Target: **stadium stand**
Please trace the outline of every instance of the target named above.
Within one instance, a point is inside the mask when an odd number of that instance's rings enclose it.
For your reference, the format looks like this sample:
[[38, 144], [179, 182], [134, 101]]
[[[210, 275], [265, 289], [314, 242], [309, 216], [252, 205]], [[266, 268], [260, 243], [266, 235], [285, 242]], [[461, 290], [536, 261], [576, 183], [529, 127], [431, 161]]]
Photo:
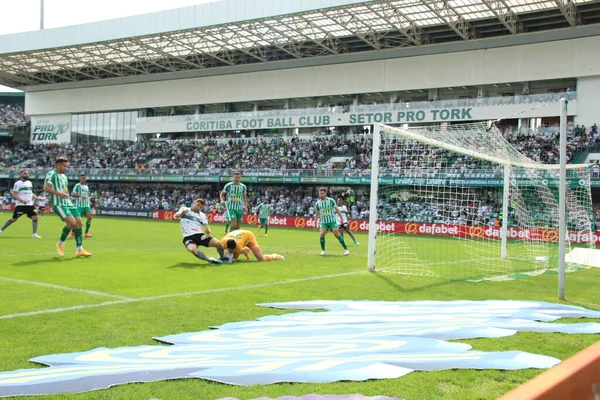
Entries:
[[25, 126], [29, 121], [29, 117], [25, 115], [24, 111], [22, 107], [18, 105], [10, 105], [0, 104], [0, 128], [16, 127]]
[[[57, 145], [0, 145], [0, 165], [10, 166], [49, 168], [57, 156], [67, 154], [71, 160], [71, 165], [78, 168], [97, 169], [110, 168], [153, 169], [166, 173], [181, 173], [181, 169], [213, 170], [233, 168], [242, 169], [254, 168], [277, 170], [314, 169], [336, 169], [340, 166], [328, 161], [333, 157], [344, 156], [347, 160], [342, 167], [348, 170], [369, 169], [372, 144], [370, 137], [366, 134], [344, 135], [314, 135], [307, 137], [242, 138], [132, 142], [112, 141]], [[508, 139], [518, 150], [534, 160], [545, 163], [558, 163], [558, 133], [542, 130], [535, 135], [523, 134], [517, 136], [509, 135]], [[571, 161], [576, 154], [600, 150], [600, 131], [590, 128], [589, 132], [579, 131], [568, 139], [568, 156]], [[487, 170], [488, 165], [474, 162], [467, 157], [448, 158], [448, 154], [440, 152], [431, 157], [433, 169], [448, 167], [458, 174], [476, 170]], [[401, 166], [407, 162], [407, 155], [399, 155], [389, 162], [392, 168]]]

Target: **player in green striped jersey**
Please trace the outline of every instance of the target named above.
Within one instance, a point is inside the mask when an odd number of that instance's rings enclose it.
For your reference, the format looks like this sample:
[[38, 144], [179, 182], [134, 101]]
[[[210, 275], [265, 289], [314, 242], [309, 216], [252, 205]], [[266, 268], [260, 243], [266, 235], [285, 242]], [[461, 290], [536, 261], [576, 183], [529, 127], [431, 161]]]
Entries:
[[92, 254], [83, 249], [82, 241], [82, 223], [78, 209], [72, 203], [69, 197], [68, 183], [68, 179], [65, 174], [68, 168], [68, 159], [64, 157], [58, 157], [55, 163], [55, 169], [46, 174], [44, 186], [44, 191], [50, 195], [50, 203], [54, 212], [65, 224], [57, 246], [57, 252], [59, 256], [64, 256], [64, 243], [71, 230], [74, 230], [77, 248], [76, 257], [90, 257]]
[[239, 229], [243, 218], [243, 213], [247, 213], [248, 209], [247, 192], [247, 187], [241, 182], [241, 172], [234, 172], [232, 177], [233, 181], [226, 184], [222, 191], [220, 193], [220, 198], [221, 204], [226, 206], [225, 215], [225, 220], [226, 224], [225, 233], [227, 233], [227, 228], [231, 223], [231, 231]]
[[85, 216], [87, 220], [86, 223], [86, 227], [84, 237], [86, 238], [90, 238], [93, 236], [88, 232], [91, 226], [92, 216], [92, 211], [89, 198], [90, 196], [89, 186], [87, 184], [87, 178], [85, 174], [80, 174], [80, 182], [75, 185], [72, 191], [71, 195], [73, 198], [73, 202], [74, 206], [78, 208], [81, 216]]
[[319, 190], [319, 198], [315, 205], [315, 219], [314, 223], [315, 229], [318, 227], [317, 223], [320, 218], [320, 235], [321, 255], [325, 255], [325, 235], [330, 228], [332, 232], [344, 249], [344, 255], [350, 254], [346, 244], [342, 235], [340, 235], [336, 215], [342, 220], [342, 215], [334, 199], [330, 197], [327, 197], [327, 189], [322, 186]]
[[267, 236], [269, 227], [270, 207], [269, 200], [265, 197], [262, 203], [257, 206], [256, 213], [259, 219], [258, 230], [260, 233], [260, 229], [264, 226], [265, 230], [265, 236]]

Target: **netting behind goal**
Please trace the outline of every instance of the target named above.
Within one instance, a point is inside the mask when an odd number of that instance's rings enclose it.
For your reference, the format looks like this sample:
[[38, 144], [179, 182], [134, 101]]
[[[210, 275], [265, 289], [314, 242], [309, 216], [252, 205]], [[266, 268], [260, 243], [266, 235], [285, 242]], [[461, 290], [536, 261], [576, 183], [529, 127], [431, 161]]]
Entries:
[[[496, 127], [482, 122], [459, 125], [395, 128], [382, 125], [374, 134], [373, 177], [379, 176], [378, 184], [372, 186], [371, 200], [376, 199], [376, 207], [371, 205], [371, 226], [369, 245], [369, 270], [473, 280], [492, 279], [510, 279], [538, 274], [557, 267], [558, 218], [558, 196], [559, 166], [540, 164], [528, 158], [506, 141]], [[583, 245], [591, 245], [593, 224], [590, 188], [590, 172], [586, 167], [570, 165], [567, 171], [567, 230]]]

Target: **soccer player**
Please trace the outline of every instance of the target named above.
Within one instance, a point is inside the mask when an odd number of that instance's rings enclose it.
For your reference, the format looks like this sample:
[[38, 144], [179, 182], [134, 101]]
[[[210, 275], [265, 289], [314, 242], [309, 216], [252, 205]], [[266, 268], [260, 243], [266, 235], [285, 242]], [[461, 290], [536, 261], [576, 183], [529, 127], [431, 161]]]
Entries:
[[327, 197], [327, 190], [325, 187], [319, 188], [319, 198], [315, 205], [315, 228], [316, 230], [318, 221], [320, 218], [320, 235], [321, 255], [326, 255], [325, 246], [325, 236], [329, 228], [332, 232], [344, 249], [344, 255], [350, 254], [346, 244], [342, 235], [340, 235], [336, 218], [336, 214], [341, 221], [343, 218], [339, 209], [336, 204], [335, 200], [331, 197]]
[[39, 197], [33, 194], [33, 186], [29, 179], [29, 171], [25, 169], [21, 171], [21, 179], [15, 183], [11, 192], [12, 197], [16, 200], [16, 205], [12, 217], [6, 221], [0, 230], [0, 237], [8, 227], [19, 219], [22, 215], [26, 214], [32, 221], [32, 227], [33, 229], [32, 238], [42, 238], [37, 234], [38, 222], [38, 216], [33, 203], [34, 198], [36, 201], [45, 200], [43, 197]]
[[344, 232], [347, 232], [354, 242], [357, 247], [359, 244], [355, 237], [350, 229], [348, 222], [348, 210], [342, 198], [338, 198], [337, 205], [343, 219], [337, 221], [339, 225], [340, 235], [343, 236]]
[[[209, 235], [211, 231], [205, 214], [201, 211], [205, 206], [205, 199], [199, 198], [193, 202], [192, 208], [183, 207], [179, 209], [175, 215], [175, 218], [180, 218], [180, 224], [183, 237], [183, 243], [187, 250], [197, 258], [215, 264], [223, 264], [224, 261], [231, 262], [225, 255], [222, 243], [217, 239]], [[215, 247], [220, 255], [220, 260], [209, 257], [199, 250], [197, 246], [211, 247]]]
[[265, 231], [265, 237], [267, 236], [269, 227], [270, 207], [269, 200], [265, 197], [262, 203], [258, 205], [256, 213], [259, 219], [258, 228], [258, 233], [260, 230], [264, 225]]
[[48, 172], [45, 178], [44, 191], [50, 195], [50, 203], [53, 211], [61, 220], [66, 223], [56, 247], [59, 256], [64, 256], [64, 243], [71, 230], [75, 230], [76, 252], [76, 257], [89, 257], [93, 254], [83, 249], [82, 224], [78, 208], [74, 206], [69, 197], [68, 183], [68, 179], [65, 174], [68, 169], [68, 159], [65, 157], [58, 157], [55, 162], [55, 169]]
[[258, 261], [286, 260], [283, 256], [278, 254], [263, 255], [254, 233], [246, 230], [237, 230], [229, 233], [222, 238], [221, 242], [234, 262], [237, 260], [240, 254], [243, 254], [248, 260], [249, 258], [248, 254], [251, 249]]
[[92, 210], [90, 205], [89, 194], [89, 186], [85, 183], [87, 182], [87, 178], [85, 174], [80, 174], [80, 182], [75, 185], [70, 196], [74, 197], [73, 202], [74, 206], [77, 207], [79, 212], [81, 216], [85, 216], [87, 220], [86, 225], [84, 237], [86, 238], [90, 238], [93, 236], [88, 232], [91, 226], [92, 218]]
[[38, 201], [37, 199], [37, 214], [39, 218], [44, 218], [44, 213], [45, 215], [47, 203], [48, 201], [46, 197], [40, 197]]
[[226, 234], [230, 223], [233, 231], [240, 228], [240, 224], [243, 219], [243, 213], [248, 211], [247, 190], [246, 185], [240, 182], [241, 180], [241, 172], [233, 172], [233, 181], [226, 184], [222, 191], [220, 193], [220, 200], [222, 205], [226, 205], [225, 216], [226, 227], [225, 232]]

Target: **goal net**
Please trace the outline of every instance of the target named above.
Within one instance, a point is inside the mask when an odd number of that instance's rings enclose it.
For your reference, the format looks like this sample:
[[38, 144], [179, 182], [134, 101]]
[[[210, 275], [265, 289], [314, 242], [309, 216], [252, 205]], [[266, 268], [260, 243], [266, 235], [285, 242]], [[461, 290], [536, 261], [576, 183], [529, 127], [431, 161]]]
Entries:
[[[527, 157], [510, 144], [493, 124], [483, 122], [456, 125], [396, 127], [377, 125], [374, 130], [369, 238], [369, 253], [368, 270], [373, 271], [391, 271], [404, 274], [471, 280], [509, 279], [540, 274], [557, 268], [559, 216], [559, 165], [542, 164]], [[584, 165], [568, 165], [566, 202], [567, 228], [567, 245], [591, 246], [594, 232], [590, 184], [590, 170]], [[568, 264], [567, 268], [580, 268], [574, 264]]]

